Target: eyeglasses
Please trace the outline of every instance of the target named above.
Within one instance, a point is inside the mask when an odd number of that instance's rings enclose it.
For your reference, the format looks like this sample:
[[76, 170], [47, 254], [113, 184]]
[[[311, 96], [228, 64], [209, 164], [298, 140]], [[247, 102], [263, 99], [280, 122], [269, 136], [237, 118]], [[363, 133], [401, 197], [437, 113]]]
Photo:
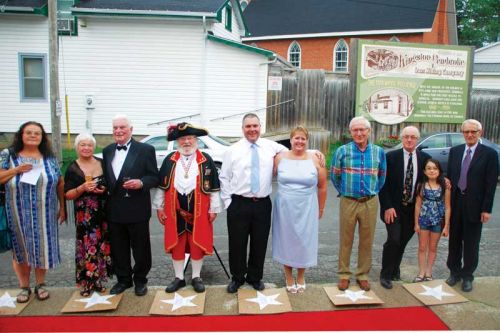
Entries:
[[464, 134], [476, 134], [480, 131], [478, 130], [466, 130], [461, 132]]
[[30, 136], [32, 135], [37, 136], [41, 136], [42, 134], [42, 132], [38, 131], [25, 131], [24, 134]]
[[351, 132], [365, 132], [369, 129], [367, 128], [358, 128], [354, 129], [351, 129]]
[[416, 140], [419, 138], [416, 136], [410, 135], [407, 135], [403, 136], [403, 139], [407, 139]]

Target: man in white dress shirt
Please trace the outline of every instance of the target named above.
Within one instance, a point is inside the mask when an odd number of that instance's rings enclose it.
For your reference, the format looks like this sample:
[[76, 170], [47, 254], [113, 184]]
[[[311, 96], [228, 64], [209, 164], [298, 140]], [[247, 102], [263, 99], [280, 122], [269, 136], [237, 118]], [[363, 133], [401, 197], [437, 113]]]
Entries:
[[[255, 290], [263, 290], [265, 287], [262, 281], [263, 273], [263, 268], [271, 222], [271, 213], [272, 207], [270, 198], [274, 158], [279, 152], [288, 149], [282, 145], [267, 139], [260, 138], [261, 124], [257, 115], [251, 113], [244, 115], [242, 126], [244, 137], [236, 143], [226, 152], [219, 177], [221, 185], [221, 198], [227, 211], [227, 220], [229, 243], [229, 261], [232, 280], [226, 289], [230, 293], [235, 293], [245, 281], [252, 285]], [[250, 240], [250, 251], [247, 262], [247, 250], [248, 240]]]

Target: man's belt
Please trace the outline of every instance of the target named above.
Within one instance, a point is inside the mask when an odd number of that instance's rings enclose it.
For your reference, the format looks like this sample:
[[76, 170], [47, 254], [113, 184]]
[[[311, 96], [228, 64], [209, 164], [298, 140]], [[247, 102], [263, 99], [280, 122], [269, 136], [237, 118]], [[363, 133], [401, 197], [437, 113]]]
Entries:
[[270, 196], [262, 197], [247, 197], [239, 195], [234, 194], [230, 197], [232, 197], [232, 199], [236, 199], [248, 201], [257, 202], [268, 199], [269, 197]]
[[343, 196], [346, 198], [350, 200], [352, 200], [358, 202], [358, 203], [362, 203], [366, 202], [374, 197], [374, 195], [370, 195], [372, 196], [365, 196], [357, 198], [348, 196]]
[[177, 208], [177, 211], [182, 218], [183, 218], [185, 222], [191, 225], [193, 224], [194, 218], [194, 214], [190, 213], [189, 212], [184, 210], [180, 208]]

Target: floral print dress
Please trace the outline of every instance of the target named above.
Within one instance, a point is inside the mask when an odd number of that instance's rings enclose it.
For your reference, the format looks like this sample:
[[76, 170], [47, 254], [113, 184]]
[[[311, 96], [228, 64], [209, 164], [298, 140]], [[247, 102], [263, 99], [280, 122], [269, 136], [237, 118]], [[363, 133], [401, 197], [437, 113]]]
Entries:
[[[84, 193], [74, 201], [74, 206], [76, 230], [75, 258], [76, 282], [81, 289], [89, 291], [94, 290], [101, 290], [103, 284], [112, 274], [110, 251], [108, 237], [107, 224], [105, 220], [105, 196], [91, 193]], [[85, 182], [85, 177], [77, 162], [73, 161], [69, 166], [65, 175], [65, 192], [75, 188]], [[93, 178], [99, 182], [103, 182], [103, 176]]]

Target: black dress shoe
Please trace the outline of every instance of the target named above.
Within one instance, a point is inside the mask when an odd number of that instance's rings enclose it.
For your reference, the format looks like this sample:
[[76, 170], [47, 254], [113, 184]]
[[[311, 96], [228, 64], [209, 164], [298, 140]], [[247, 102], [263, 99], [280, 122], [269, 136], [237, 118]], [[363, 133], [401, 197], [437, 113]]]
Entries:
[[197, 277], [192, 279], [191, 283], [194, 289], [197, 293], [201, 293], [205, 291], [205, 287], [203, 281], [200, 277]]
[[230, 293], [235, 293], [239, 290], [238, 289], [244, 284], [235, 280], [233, 280], [228, 284], [227, 288], [227, 292]]
[[252, 285], [253, 288], [258, 291], [261, 291], [265, 289], [265, 287], [264, 283], [260, 280], [255, 282], [246, 281], [251, 285]]
[[468, 292], [472, 291], [473, 287], [472, 282], [471, 280], [463, 280], [462, 285], [462, 291], [467, 292]]
[[135, 294], [138, 296], [142, 296], [146, 295], [148, 291], [147, 284], [143, 283], [136, 283], [135, 286]]
[[166, 287], [165, 292], [170, 293], [172, 293], [180, 289], [181, 288], [186, 286], [186, 283], [184, 279], [175, 278], [175, 280], [173, 281]]
[[454, 275], [450, 275], [446, 281], [445, 281], [448, 285], [452, 287], [458, 283], [461, 279], [460, 277]]
[[386, 278], [381, 278], [380, 281], [381, 286], [385, 288], [386, 289], [392, 289], [393, 287], [391, 280], [385, 279]]
[[119, 282], [118, 282], [111, 288], [110, 293], [111, 294], [120, 294], [124, 292], [124, 291], [132, 286], [132, 284], [127, 284]]

